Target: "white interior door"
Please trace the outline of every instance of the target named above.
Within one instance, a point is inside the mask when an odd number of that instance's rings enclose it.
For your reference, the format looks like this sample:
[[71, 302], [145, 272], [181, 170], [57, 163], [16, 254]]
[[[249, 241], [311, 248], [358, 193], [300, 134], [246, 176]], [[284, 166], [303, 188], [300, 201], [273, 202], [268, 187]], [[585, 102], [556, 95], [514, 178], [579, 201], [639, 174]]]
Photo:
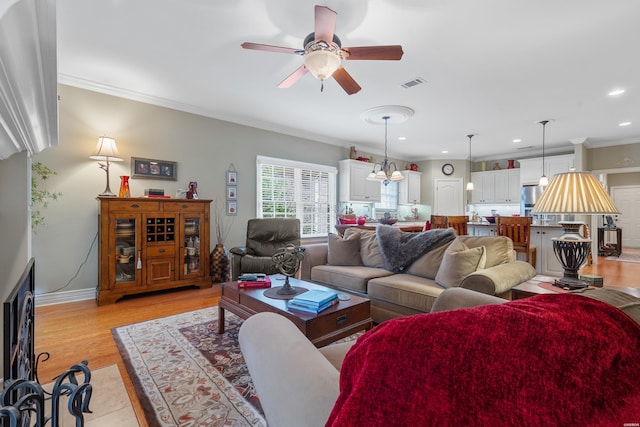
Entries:
[[621, 186], [619, 187], [611, 187], [611, 195], [614, 202], [621, 212], [616, 221], [618, 227], [622, 228], [622, 246], [630, 248], [640, 248], [640, 218], [637, 214], [640, 210], [640, 186]]
[[464, 215], [463, 182], [462, 178], [450, 178], [448, 179], [436, 179], [434, 182], [434, 209], [432, 213], [435, 215]]

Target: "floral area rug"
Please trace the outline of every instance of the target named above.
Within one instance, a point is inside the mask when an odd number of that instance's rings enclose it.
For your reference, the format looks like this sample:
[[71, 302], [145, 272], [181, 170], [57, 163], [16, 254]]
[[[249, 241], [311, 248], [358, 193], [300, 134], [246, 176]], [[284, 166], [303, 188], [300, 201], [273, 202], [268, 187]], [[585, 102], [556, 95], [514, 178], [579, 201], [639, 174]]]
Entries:
[[226, 313], [226, 332], [220, 336], [217, 332], [217, 306], [176, 315], [152, 320], [113, 329], [112, 333], [132, 380], [150, 426], [266, 426], [266, 422], [238, 344], [237, 335], [242, 320], [231, 313]]

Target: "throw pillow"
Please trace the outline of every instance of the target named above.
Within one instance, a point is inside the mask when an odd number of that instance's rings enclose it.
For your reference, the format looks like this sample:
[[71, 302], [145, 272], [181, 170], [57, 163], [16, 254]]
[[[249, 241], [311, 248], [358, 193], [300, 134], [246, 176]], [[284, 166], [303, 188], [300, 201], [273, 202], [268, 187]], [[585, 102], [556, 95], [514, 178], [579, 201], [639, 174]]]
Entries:
[[360, 252], [362, 263], [365, 267], [380, 268], [384, 268], [384, 262], [376, 237], [376, 232], [373, 230], [362, 230], [358, 233], [360, 236]]
[[450, 245], [446, 244], [442, 246], [432, 250], [423, 255], [411, 264], [406, 271], [407, 274], [428, 278], [433, 280], [437, 274], [447, 249]]
[[468, 248], [460, 239], [456, 238], [446, 251], [435, 279], [436, 283], [446, 288], [454, 287], [458, 287], [466, 276], [484, 267], [486, 259], [485, 247]]
[[358, 233], [351, 234], [349, 237], [343, 238], [336, 234], [330, 233], [328, 237], [328, 252], [327, 256], [329, 265], [338, 266], [345, 266], [362, 265], [360, 253], [360, 237]]

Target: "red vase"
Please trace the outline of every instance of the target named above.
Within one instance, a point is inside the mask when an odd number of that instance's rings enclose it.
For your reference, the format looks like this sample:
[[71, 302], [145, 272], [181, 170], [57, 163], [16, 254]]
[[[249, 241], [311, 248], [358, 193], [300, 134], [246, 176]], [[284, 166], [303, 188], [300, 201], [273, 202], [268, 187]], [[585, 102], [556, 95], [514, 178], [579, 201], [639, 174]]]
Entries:
[[359, 217], [358, 216], [357, 223], [357, 224], [361, 226], [365, 224], [366, 222], [366, 218], [363, 216]]
[[123, 198], [123, 197], [127, 198], [132, 196], [130, 194], [129, 183], [129, 176], [120, 176], [121, 180], [121, 183], [119, 193], [119, 197]]
[[515, 160], [508, 160], [508, 169], [513, 169], [515, 167], [514, 164]]

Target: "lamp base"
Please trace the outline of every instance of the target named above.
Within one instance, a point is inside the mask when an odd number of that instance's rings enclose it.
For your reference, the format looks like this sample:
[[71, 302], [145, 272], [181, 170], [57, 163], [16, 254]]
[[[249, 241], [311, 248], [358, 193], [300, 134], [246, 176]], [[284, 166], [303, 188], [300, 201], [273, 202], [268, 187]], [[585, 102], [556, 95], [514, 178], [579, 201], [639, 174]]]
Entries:
[[555, 286], [566, 290], [570, 290], [583, 289], [589, 286], [586, 282], [578, 279], [574, 279], [566, 277], [556, 280], [553, 284]]
[[554, 286], [569, 290], [581, 289], [588, 286], [584, 281], [580, 280], [578, 272], [581, 267], [586, 261], [590, 252], [591, 244], [591, 240], [580, 235], [579, 231], [583, 224], [580, 222], [570, 222], [559, 222], [563, 229], [563, 233], [560, 237], [551, 239], [553, 248], [557, 259], [563, 267], [564, 271], [563, 278], [559, 279], [554, 282]]

